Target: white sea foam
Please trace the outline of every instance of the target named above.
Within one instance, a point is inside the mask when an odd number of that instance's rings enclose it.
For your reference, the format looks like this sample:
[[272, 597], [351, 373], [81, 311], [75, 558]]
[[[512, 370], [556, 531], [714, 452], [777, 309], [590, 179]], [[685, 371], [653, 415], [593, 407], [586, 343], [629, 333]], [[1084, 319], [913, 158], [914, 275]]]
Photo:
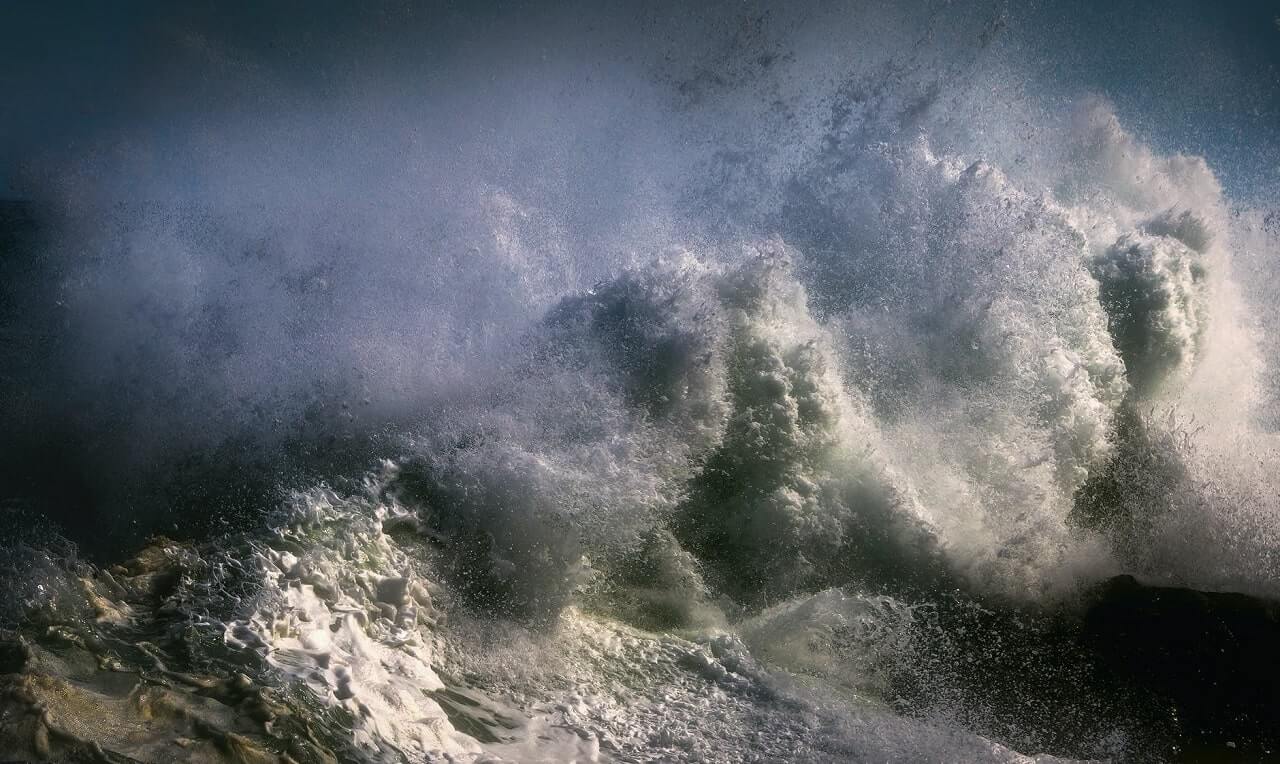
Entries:
[[739, 760], [765, 757], [814, 762], [887, 757], [942, 762], [961, 754], [973, 761], [1028, 762], [1033, 760], [947, 724], [910, 721], [887, 710], [880, 694], [888, 689], [875, 673], [902, 650], [912, 609], [886, 597], [858, 597], [832, 590], [777, 606], [734, 626], [678, 636], [649, 633], [569, 607], [548, 632], [450, 612], [449, 595], [430, 579], [431, 555], [414, 518], [398, 505], [378, 498], [396, 472], [390, 465], [380, 479], [367, 484], [368, 492], [345, 499], [323, 489], [296, 497], [284, 524], [257, 556], [254, 569], [262, 588], [244, 619], [226, 623], [224, 639], [231, 648], [259, 653], [268, 665], [326, 705], [344, 710], [351, 717], [357, 750], [376, 761], [430, 760], [502, 762]]

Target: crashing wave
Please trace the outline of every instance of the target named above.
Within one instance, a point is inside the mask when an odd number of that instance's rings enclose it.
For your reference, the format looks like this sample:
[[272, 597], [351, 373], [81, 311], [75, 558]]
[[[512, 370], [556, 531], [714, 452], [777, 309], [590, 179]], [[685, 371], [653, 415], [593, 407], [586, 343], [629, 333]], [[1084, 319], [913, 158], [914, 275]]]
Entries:
[[[632, 106], [553, 97], [555, 116], [478, 140], [478, 149], [390, 157], [386, 166], [315, 175], [313, 155], [223, 168], [237, 152], [218, 150], [210, 187], [194, 190], [148, 162], [96, 163], [59, 202], [68, 221], [51, 237], [61, 339], [33, 374], [50, 410], [87, 433], [80, 459], [124, 487], [99, 499], [136, 535], [182, 518], [197, 537], [228, 515], [207, 483], [252, 495], [242, 530], [198, 544], [156, 541], [132, 561], [104, 568], [23, 549], [1, 651], [0, 746], [21, 756], [264, 761], [1028, 760], [1007, 747], [1134, 759], [1188, 731], [1149, 694], [1097, 675], [1073, 628], [1083, 591], [1120, 571], [1183, 586], [1276, 594], [1275, 435], [1255, 425], [1263, 346], [1247, 326], [1263, 310], [1232, 278], [1239, 257], [1262, 284], [1277, 240], [1272, 216], [1233, 210], [1204, 159], [1155, 151], [1093, 97], [1063, 117], [973, 77], [1004, 18], [931, 25], [925, 38], [886, 8], [842, 69], [824, 51], [849, 29], [814, 9], [786, 36], [766, 14], [744, 20], [714, 50], [675, 46], [649, 75], [616, 77], [671, 124], [622, 125]], [[260, 511], [277, 478], [306, 486], [265, 522]], [[138, 186], [175, 203], [113, 201]], [[362, 484], [342, 483], [388, 457]], [[145, 505], [147, 478], [166, 486]], [[319, 140], [303, 129], [299, 155]]]

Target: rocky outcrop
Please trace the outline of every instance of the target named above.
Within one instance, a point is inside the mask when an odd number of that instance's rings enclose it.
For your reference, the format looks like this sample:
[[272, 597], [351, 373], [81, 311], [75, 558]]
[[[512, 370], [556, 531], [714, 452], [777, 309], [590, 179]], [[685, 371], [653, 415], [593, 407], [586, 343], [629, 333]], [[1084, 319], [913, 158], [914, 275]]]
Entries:
[[218, 649], [210, 640], [177, 614], [181, 578], [200, 573], [202, 563], [194, 548], [158, 538], [128, 562], [70, 580], [72, 600], [86, 604], [56, 620], [31, 618], [16, 631], [0, 631], [0, 761], [107, 762], [158, 762], [171, 761], [248, 764], [334, 764], [342, 756], [316, 737], [308, 721], [295, 713], [299, 698], [251, 678], [230, 660], [218, 659], [207, 651]]
[[1276, 750], [1280, 740], [1280, 602], [1232, 593], [1203, 592], [1190, 589], [1144, 585], [1131, 576], [1117, 576], [1100, 586], [1084, 617], [1081, 640], [1095, 658], [1099, 668], [1166, 701], [1168, 713], [1175, 716], [1189, 745], [1229, 756], [1234, 751], [1244, 760], [1254, 760]]

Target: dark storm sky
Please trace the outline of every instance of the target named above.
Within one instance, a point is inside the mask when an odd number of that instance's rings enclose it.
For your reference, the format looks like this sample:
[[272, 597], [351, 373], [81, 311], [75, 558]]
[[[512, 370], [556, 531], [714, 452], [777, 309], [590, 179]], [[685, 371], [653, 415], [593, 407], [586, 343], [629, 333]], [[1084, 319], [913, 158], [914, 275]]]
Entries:
[[[269, 97], [320, 103], [351, 84], [351, 70], [428, 73], [435, 59], [469, 54], [457, 41], [461, 35], [482, 36], [490, 22], [542, 13], [523, 3], [486, 4], [340, 3], [334, 2], [220, 3], [202, 2], [9, 2], [0, 7], [0, 194], [18, 198], [25, 193], [24, 169], [43, 158], [74, 154], [83, 143], [105, 132], [145, 125], [145, 139], [164, 144], [166, 121], [199, 119], [204, 109], [262, 106], [254, 100]], [[1028, 78], [1066, 99], [1085, 91], [1101, 92], [1115, 102], [1124, 122], [1162, 148], [1205, 154], [1233, 194], [1272, 198], [1280, 184], [1280, 0], [1139, 2], [1113, 0], [1081, 3], [1010, 3], [1003, 34], [1026, 62]], [[542, 24], [539, 33], [549, 47], [557, 47], [554, 24]], [[477, 61], [477, 67], [500, 68], [501, 64]]]

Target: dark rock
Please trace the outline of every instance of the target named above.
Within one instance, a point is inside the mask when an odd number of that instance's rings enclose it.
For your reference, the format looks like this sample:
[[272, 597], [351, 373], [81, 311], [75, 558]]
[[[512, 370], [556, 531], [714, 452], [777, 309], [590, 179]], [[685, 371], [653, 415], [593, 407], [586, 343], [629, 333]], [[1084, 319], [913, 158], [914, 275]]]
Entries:
[[1273, 751], [1280, 742], [1280, 602], [1237, 594], [1143, 585], [1131, 576], [1118, 576], [1101, 585], [1085, 616], [1081, 637], [1102, 668], [1167, 700], [1191, 745], [1218, 744], [1236, 751], [1242, 744], [1257, 748], [1258, 753]]
[[20, 638], [0, 641], [0, 674], [17, 674], [23, 672], [31, 658], [31, 652], [29, 648]]

